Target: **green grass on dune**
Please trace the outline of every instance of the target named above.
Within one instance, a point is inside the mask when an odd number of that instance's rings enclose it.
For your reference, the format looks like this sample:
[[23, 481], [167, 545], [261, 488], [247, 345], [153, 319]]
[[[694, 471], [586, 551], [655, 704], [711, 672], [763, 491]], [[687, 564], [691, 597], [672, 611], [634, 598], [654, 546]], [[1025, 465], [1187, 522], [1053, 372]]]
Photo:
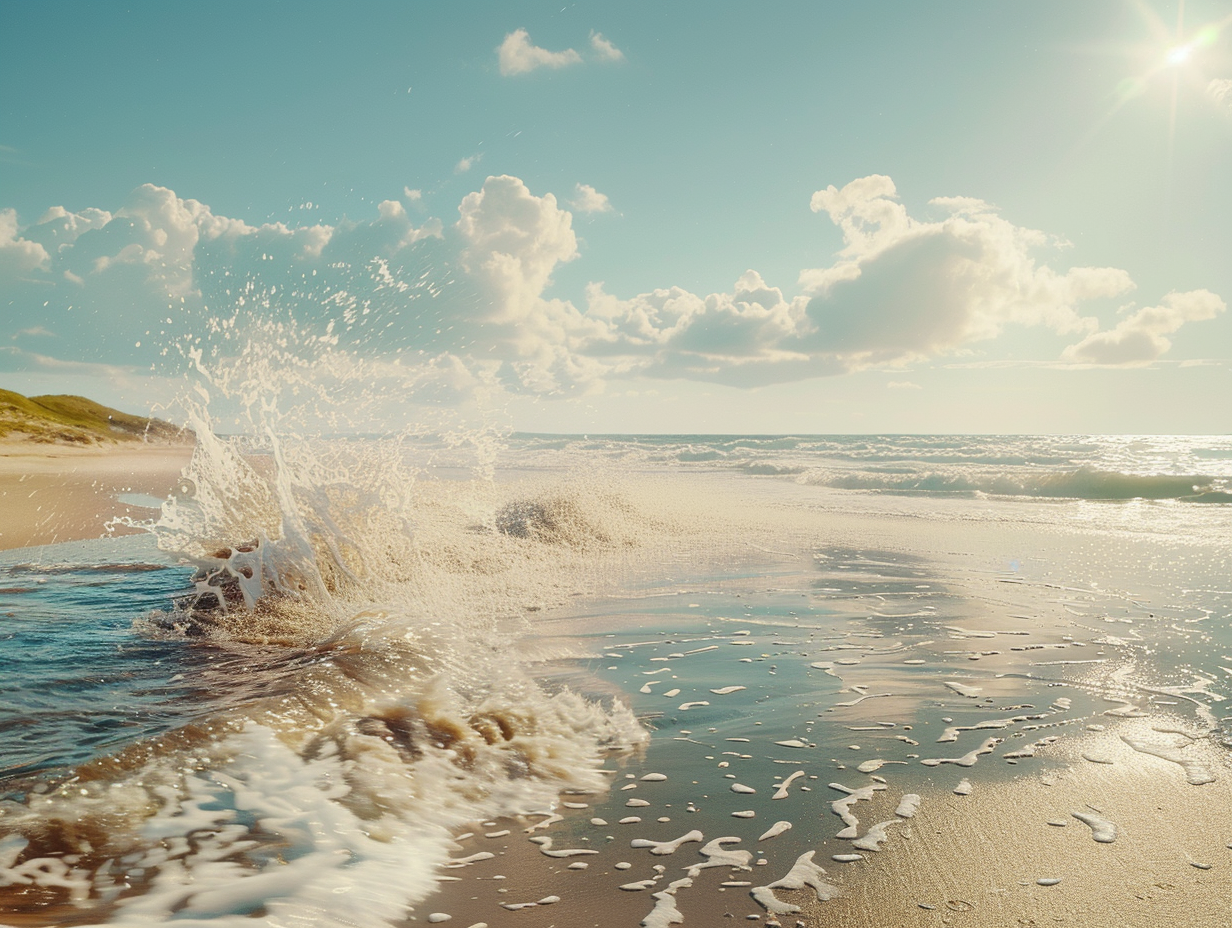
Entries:
[[159, 419], [136, 416], [107, 407], [83, 397], [70, 395], [54, 395], [27, 397], [12, 391], [0, 389], [0, 439], [19, 439], [40, 443], [57, 443], [88, 445], [135, 441], [181, 441], [192, 438], [177, 426]]

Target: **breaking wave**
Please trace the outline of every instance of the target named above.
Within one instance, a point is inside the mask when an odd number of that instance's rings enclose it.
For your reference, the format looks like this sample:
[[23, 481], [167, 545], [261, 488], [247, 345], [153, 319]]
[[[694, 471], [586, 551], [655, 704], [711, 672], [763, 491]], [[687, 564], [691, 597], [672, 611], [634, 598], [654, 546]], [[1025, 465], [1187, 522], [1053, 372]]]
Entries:
[[[101, 754], [82, 765], [6, 781], [0, 854], [0, 911], [27, 924], [251, 924], [254, 917], [318, 924], [391, 924], [431, 890], [463, 823], [505, 815], [534, 815], [553, 820], [561, 791], [601, 792], [608, 784], [600, 765], [613, 753], [635, 751], [648, 735], [624, 703], [542, 684], [522, 646], [527, 614], [573, 595], [590, 559], [636, 546], [662, 522], [609, 489], [558, 485], [509, 497], [484, 474], [484, 433], [407, 432], [374, 440], [320, 438], [276, 410], [280, 371], [271, 368], [250, 377], [251, 392], [237, 393], [216, 370], [185, 410], [198, 442], [177, 489], [148, 528], [165, 554], [193, 571], [173, 603], [136, 621], [141, 636], [180, 647], [178, 698], [187, 706], [174, 727]], [[210, 401], [219, 394], [244, 406], [250, 426], [241, 437], [223, 437], [210, 416]], [[431, 469], [449, 451], [452, 467]]]
[[842, 489], [868, 490], [904, 494], [945, 494], [1014, 496], [1095, 500], [1170, 499], [1204, 503], [1230, 503], [1232, 499], [1226, 479], [1205, 475], [1135, 474], [1084, 468], [1054, 472], [1023, 472], [1019, 467], [1004, 472], [985, 472], [921, 471], [904, 468], [904, 472], [885, 470], [850, 473], [812, 472], [805, 475], [804, 482]]

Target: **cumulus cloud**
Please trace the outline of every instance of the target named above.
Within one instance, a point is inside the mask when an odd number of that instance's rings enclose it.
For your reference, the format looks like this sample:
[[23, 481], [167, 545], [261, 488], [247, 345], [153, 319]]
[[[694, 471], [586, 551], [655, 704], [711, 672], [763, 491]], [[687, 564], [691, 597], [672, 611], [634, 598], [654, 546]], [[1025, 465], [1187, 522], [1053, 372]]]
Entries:
[[589, 34], [591, 45], [598, 60], [615, 62], [625, 60], [624, 53], [599, 32], [593, 31]]
[[1207, 86], [1207, 93], [1218, 105], [1232, 107], [1232, 79], [1212, 79]]
[[0, 273], [20, 275], [46, 265], [49, 261], [48, 251], [38, 242], [19, 235], [16, 211], [12, 209], [2, 209], [0, 213]]
[[1125, 318], [1112, 329], [1093, 333], [1065, 349], [1061, 360], [1073, 363], [1106, 366], [1131, 366], [1145, 364], [1157, 359], [1170, 349], [1171, 341], [1167, 337], [1181, 328], [1185, 323], [1212, 319], [1227, 308], [1222, 298], [1206, 290], [1167, 293], [1160, 305], [1141, 309]]
[[[755, 270], [748, 270], [736, 282], [731, 291], [700, 296], [677, 287], [657, 290], [622, 300], [605, 292], [600, 284], [592, 284], [587, 293], [588, 317], [605, 320], [604, 336], [586, 346], [589, 352], [612, 359], [616, 370], [637, 371], [659, 377], [682, 377], [737, 384], [761, 383], [807, 376], [811, 358], [794, 346], [803, 322], [804, 298], [786, 299], [780, 289], [768, 285]], [[826, 373], [824, 361], [815, 368], [814, 374]]]
[[[920, 361], [960, 355], [1014, 327], [1036, 327], [1071, 336], [1063, 361], [1072, 364], [1146, 364], [1170, 349], [1170, 336], [1186, 323], [1211, 319], [1225, 304], [1208, 291], [1179, 292], [1101, 332], [1094, 315], [1099, 303], [1134, 289], [1133, 280], [1120, 268], [1054, 267], [1064, 242], [1014, 224], [982, 200], [964, 197], [935, 198], [924, 217], [908, 212], [889, 177], [874, 175], [813, 193], [811, 208], [838, 227], [843, 245], [830, 261], [802, 270], [791, 293], [751, 268], [718, 292], [698, 293], [666, 284], [634, 295], [611, 293], [602, 282], [591, 282], [578, 301], [552, 294], [554, 272], [580, 256], [571, 211], [550, 192], [534, 192], [517, 176], [491, 176], [459, 202], [456, 222], [412, 222], [404, 202], [419, 203], [410, 193], [380, 202], [373, 217], [331, 225], [248, 224], [153, 184], [140, 187], [118, 209], [69, 212], [58, 207], [24, 230], [11, 210], [0, 212], [0, 281], [13, 308], [10, 332], [45, 325], [65, 352], [87, 346], [92, 359], [114, 364], [148, 362], [150, 346], [195, 326], [222, 332], [234, 320], [284, 312], [311, 330], [349, 339], [354, 351], [370, 356], [409, 352], [442, 403], [480, 386], [552, 394], [598, 389], [616, 377], [684, 378], [746, 387], [872, 368], [898, 370]], [[606, 196], [580, 183], [569, 200], [573, 211], [611, 209]], [[888, 389], [919, 389], [907, 380], [890, 380]]]
[[559, 208], [552, 193], [537, 198], [516, 176], [488, 177], [481, 190], [466, 195], [459, 207], [458, 229], [465, 245], [462, 255], [463, 264], [472, 275], [485, 281], [499, 297], [500, 318], [516, 320], [524, 317], [545, 288], [556, 265], [576, 258], [578, 254], [571, 213]]
[[847, 367], [906, 362], [952, 351], [963, 345], [996, 337], [1008, 325], [1041, 325], [1061, 333], [1093, 330], [1096, 321], [1081, 316], [1077, 308], [1085, 301], [1119, 295], [1135, 287], [1127, 272], [1113, 268], [1073, 268], [1061, 274], [1036, 260], [1036, 251], [1057, 244], [1041, 233], [1013, 225], [981, 200], [959, 197], [933, 199], [929, 205], [948, 215], [936, 221], [915, 220], [898, 200], [892, 179], [876, 175], [853, 181], [840, 190], [831, 186], [812, 195], [812, 210], [826, 213], [843, 232], [844, 246], [838, 261], [829, 267], [802, 271], [799, 281], [812, 296], [806, 311], [810, 327], [800, 342], [810, 350], [837, 354]]
[[508, 76], [528, 73], [540, 68], [557, 69], [581, 63], [582, 59], [576, 50], [571, 49], [555, 52], [533, 45], [525, 28], [519, 28], [506, 36], [497, 50], [501, 76]]
[[18, 231], [12, 210], [0, 211], [0, 286], [10, 297], [13, 323], [27, 328], [44, 327], [56, 331], [65, 343], [85, 344], [92, 354], [128, 362], [142, 339], [177, 315], [233, 300], [246, 280], [267, 280], [282, 285], [322, 273], [322, 279], [351, 261], [398, 255], [424, 239], [443, 235], [439, 219], [414, 226], [399, 201], [382, 201], [376, 218], [364, 223], [291, 227], [279, 222], [255, 225], [216, 214], [198, 200], [181, 198], [167, 188], [149, 184], [136, 188], [117, 210], [88, 209], [76, 213], [54, 206], [32, 225]]
[[593, 187], [589, 185], [578, 183], [575, 187], [574, 197], [569, 201], [569, 205], [578, 212], [593, 213], [611, 212], [613, 209], [607, 196], [599, 192]]
[[554, 268], [579, 256], [570, 212], [559, 207], [552, 193], [537, 197], [515, 176], [488, 177], [481, 190], [468, 194], [461, 203], [456, 228], [462, 243], [461, 264], [488, 300], [488, 310], [468, 322], [481, 324], [489, 357], [505, 360], [501, 375], [510, 385], [538, 392], [556, 392], [595, 383], [605, 372], [604, 366], [585, 354], [584, 345], [605, 335], [603, 323], [586, 317], [569, 301], [544, 298]]

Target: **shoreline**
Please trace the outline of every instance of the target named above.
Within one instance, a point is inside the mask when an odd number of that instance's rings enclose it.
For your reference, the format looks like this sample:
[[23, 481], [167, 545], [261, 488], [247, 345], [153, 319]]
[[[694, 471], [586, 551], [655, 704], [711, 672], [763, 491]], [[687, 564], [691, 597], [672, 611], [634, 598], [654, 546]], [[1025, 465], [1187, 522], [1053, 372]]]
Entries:
[[[657, 734], [639, 753], [608, 760], [611, 788], [604, 795], [561, 795], [563, 819], [544, 829], [536, 815], [473, 823], [460, 837], [436, 892], [416, 905], [405, 926], [447, 914], [459, 925], [593, 926], [642, 925], [666, 928], [673, 908], [690, 924], [935, 928], [1064, 925], [1086, 928], [1152, 928], [1172, 924], [1224, 928], [1232, 900], [1232, 831], [1217, 810], [1232, 806], [1232, 761], [1195, 719], [1155, 691], [1123, 691], [1111, 669], [1133, 653], [1086, 624], [1113, 611], [1088, 591], [1059, 585], [1045, 570], [1026, 581], [980, 562], [982, 530], [961, 529], [972, 560], [892, 558], [831, 549], [819, 575], [696, 580], [682, 588], [548, 617], [535, 631], [586, 651], [558, 668], [557, 677], [590, 693], [620, 691]], [[775, 889], [779, 901], [799, 911], [767, 912], [751, 892], [783, 878], [808, 850], [835, 893], [819, 902], [811, 889]], [[918, 549], [922, 526], [853, 518], [837, 531], [849, 543], [896, 533], [899, 551]], [[861, 837], [885, 823], [881, 847], [841, 840], [832, 804], [854, 788], [875, 791], [852, 807]], [[674, 888], [718, 836], [739, 837], [729, 848], [747, 855], [747, 869], [716, 868]], [[582, 856], [556, 858], [531, 842], [540, 835]], [[805, 771], [781, 802], [769, 792], [797, 770]], [[807, 590], [818, 612], [783, 608]], [[794, 825], [779, 837], [758, 839], [778, 819]], [[897, 811], [908, 792], [922, 797], [912, 816]], [[1188, 765], [1215, 775], [1211, 782], [1187, 782]], [[1116, 825], [1114, 841], [1096, 837], [1100, 819]], [[751, 790], [732, 797], [726, 778], [732, 774]], [[937, 611], [904, 608], [898, 602], [934, 603]], [[657, 842], [680, 843], [676, 850], [646, 850]], [[776, 750], [789, 736], [808, 743]], [[790, 730], [774, 730], [795, 708]], [[970, 794], [954, 792], [969, 778]]]
[[[4, 550], [97, 538], [108, 534], [107, 521], [122, 517], [145, 519], [158, 510], [119, 499], [121, 494], [129, 493], [164, 498], [170, 493], [192, 453], [193, 445], [145, 444], [81, 447], [0, 441], [0, 550]], [[116, 525], [109, 534], [132, 534], [138, 530]]]
[[[866, 499], [765, 482], [755, 495], [721, 496], [722, 476], [698, 496], [732, 522], [723, 535], [740, 541], [712, 549], [678, 526], [649, 569], [644, 554], [624, 555], [621, 538], [636, 538], [637, 519], [618, 532], [605, 522], [604, 588], [589, 576], [542, 612], [537, 604], [516, 649], [543, 686], [626, 702], [654, 733], [647, 745], [606, 759], [610, 788], [597, 793], [561, 792], [550, 809], [472, 823], [455, 831], [451, 859], [436, 872], [442, 882], [398, 924], [492, 925], [668, 928], [677, 909], [687, 925], [751, 923], [806, 928], [842, 923], [858, 928], [1060, 924], [1086, 928], [1152, 928], [1173, 923], [1219, 928], [1232, 896], [1232, 833], [1218, 811], [1232, 805], [1232, 762], [1200, 720], [1186, 686], [1130, 676], [1141, 647], [1197, 641], [1172, 598], [1173, 583], [1121, 565], [1125, 553], [1151, 554], [1148, 539], [1095, 546], [1057, 524], [971, 520], [969, 503], [870, 507]], [[103, 483], [112, 493], [141, 492], [132, 474], [152, 480], [187, 448], [138, 453], [138, 467], [113, 451], [23, 456], [22, 489], [35, 477], [79, 479], [107, 504]], [[779, 902], [800, 909], [775, 916], [752, 893], [785, 879], [808, 852], [835, 894], [818, 903], [810, 890], [775, 889]], [[745, 870], [720, 865], [682, 882], [716, 840], [744, 859]], [[836, 803], [857, 791], [858, 830], [844, 836]], [[1077, 813], [1116, 823], [1116, 841], [1104, 843]], [[558, 527], [562, 537], [589, 544], [591, 519]], [[1187, 764], [1216, 774], [1215, 781], [1186, 784]], [[908, 814], [898, 811], [912, 794], [922, 799]], [[969, 778], [970, 795], [954, 790]]]
[[[1225, 778], [1202, 787], [1189, 787], [1168, 762], [1096, 764], [1075, 757], [1059, 758], [1055, 768], [985, 785], [965, 797], [936, 788], [925, 792], [913, 819], [900, 819], [880, 851], [852, 864], [833, 861], [819, 839], [813, 861], [834, 894], [820, 902], [811, 888], [774, 890], [778, 901], [799, 910], [775, 915], [754, 900], [753, 889], [783, 878], [791, 862], [773, 854], [773, 841], [729, 845], [752, 854], [745, 869], [716, 868], [673, 890], [671, 885], [704, 859], [698, 852], [712, 833], [659, 857], [629, 844], [657, 830], [661, 841], [684, 836], [693, 823], [676, 814], [665, 828], [616, 825], [587, 828], [587, 811], [573, 810], [553, 829], [532, 832], [538, 817], [477, 822], [457, 840], [456, 860], [477, 862], [443, 870], [437, 892], [417, 905], [403, 925], [423, 924], [432, 913], [445, 913], [460, 925], [516, 923], [531, 928], [670, 924], [652, 920], [658, 894], [670, 891], [686, 925], [753, 924], [801, 928], [835, 924], [864, 928], [892, 925], [912, 928], [1068, 925], [1077, 928], [1157, 928], [1178, 923], [1201, 928], [1225, 928], [1232, 899], [1232, 879], [1227, 862], [1232, 836], [1213, 811], [1232, 803], [1232, 787]], [[548, 860], [530, 838], [555, 833], [558, 846], [593, 849], [600, 855]], [[1117, 826], [1116, 840], [1102, 844], [1074, 812], [1105, 816]], [[896, 797], [878, 796], [872, 811], [860, 810], [868, 822], [893, 819]], [[795, 825], [828, 833], [840, 824], [827, 810]], [[611, 789], [618, 790], [624, 770], [654, 769], [653, 758], [618, 762]], [[1107, 746], [1106, 738], [1081, 738], [1071, 749]], [[601, 804], [604, 797], [566, 796], [567, 800]], [[528, 906], [506, 914], [505, 904]], [[1219, 762], [1214, 748], [1203, 759]]]

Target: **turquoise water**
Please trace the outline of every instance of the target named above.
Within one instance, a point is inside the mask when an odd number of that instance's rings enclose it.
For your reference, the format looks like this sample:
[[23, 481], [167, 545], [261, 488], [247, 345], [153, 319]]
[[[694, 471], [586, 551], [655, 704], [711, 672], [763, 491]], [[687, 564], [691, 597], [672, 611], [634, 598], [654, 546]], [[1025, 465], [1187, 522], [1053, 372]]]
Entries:
[[134, 631], [134, 619], [153, 611], [172, 608], [172, 594], [186, 592], [189, 571], [170, 563], [148, 538], [62, 545], [0, 554], [0, 633], [4, 670], [0, 680], [0, 772], [7, 778], [62, 771], [135, 740], [146, 738], [185, 722], [194, 711], [187, 688], [178, 682], [197, 658], [180, 640], [156, 640]]

